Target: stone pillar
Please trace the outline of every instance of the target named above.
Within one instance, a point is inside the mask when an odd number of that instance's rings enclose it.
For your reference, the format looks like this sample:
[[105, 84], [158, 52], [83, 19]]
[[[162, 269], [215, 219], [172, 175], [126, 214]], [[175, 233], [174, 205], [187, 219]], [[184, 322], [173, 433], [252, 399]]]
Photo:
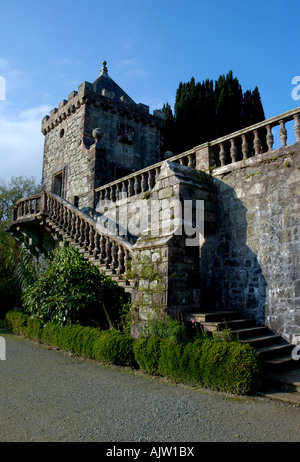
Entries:
[[212, 157], [211, 159], [211, 154], [210, 143], [206, 143], [206, 144], [201, 145], [201, 147], [198, 151], [196, 147], [196, 167], [195, 167], [197, 170], [208, 171], [210, 166], [214, 164], [214, 161]]
[[[169, 315], [175, 317], [186, 312], [199, 311], [200, 305], [200, 248], [204, 240], [194, 238], [193, 234], [203, 225], [203, 235], [205, 217], [215, 215], [215, 198], [214, 189], [209, 175], [176, 163], [165, 161], [162, 166], [161, 170], [150, 198], [151, 208], [155, 212], [148, 228], [143, 231], [132, 249], [133, 253], [132, 267], [138, 283], [132, 295], [132, 304], [134, 308], [134, 313], [132, 323], [132, 335], [136, 338], [139, 334], [139, 329], [147, 324], [148, 317]], [[201, 223], [198, 217], [203, 217]]]

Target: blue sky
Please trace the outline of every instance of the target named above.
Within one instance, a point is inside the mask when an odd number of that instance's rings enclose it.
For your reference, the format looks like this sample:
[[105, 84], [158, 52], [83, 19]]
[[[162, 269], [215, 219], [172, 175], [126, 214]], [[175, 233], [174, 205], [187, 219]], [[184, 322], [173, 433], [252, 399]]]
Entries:
[[187, 82], [193, 76], [197, 82], [207, 79], [217, 80], [219, 76], [232, 70], [242, 86], [243, 91], [252, 90], [258, 85], [267, 119], [299, 106], [300, 101], [292, 99], [292, 78], [300, 75], [299, 44], [299, 5], [291, 0], [242, 1], [238, 0], [189, 0], [116, 0], [112, 1], [94, 0], [53, 1], [49, 2], [11, 0], [1, 3], [0, 54], [0, 77], [5, 78], [5, 100], [0, 100], [0, 179], [9, 180], [12, 175], [33, 175], [40, 181], [42, 168], [43, 136], [40, 131], [42, 117], [55, 107], [84, 81], [93, 82], [98, 77], [103, 59], [107, 61], [109, 74], [137, 103], [141, 102], [150, 106], [150, 112], [168, 102], [173, 106], [179, 82]]

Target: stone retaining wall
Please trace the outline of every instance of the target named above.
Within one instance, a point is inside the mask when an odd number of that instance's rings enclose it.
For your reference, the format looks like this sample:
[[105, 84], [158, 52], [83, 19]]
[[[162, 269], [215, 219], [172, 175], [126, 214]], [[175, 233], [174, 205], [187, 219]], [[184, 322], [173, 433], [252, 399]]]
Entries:
[[202, 249], [201, 260], [202, 302], [218, 309], [234, 309], [243, 310], [248, 317], [257, 320], [261, 325], [265, 324], [291, 342], [293, 336], [300, 334], [300, 252], [299, 227], [300, 205], [300, 143], [296, 144], [215, 170], [213, 177], [214, 186], [218, 192], [218, 223], [216, 235], [208, 237]]

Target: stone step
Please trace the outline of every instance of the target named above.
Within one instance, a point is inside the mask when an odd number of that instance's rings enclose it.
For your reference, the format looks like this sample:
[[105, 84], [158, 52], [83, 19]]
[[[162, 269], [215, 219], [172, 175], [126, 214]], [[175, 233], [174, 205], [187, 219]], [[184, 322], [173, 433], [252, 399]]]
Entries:
[[185, 314], [184, 318], [187, 323], [195, 322], [201, 325], [206, 331], [215, 332], [221, 331], [225, 329], [230, 329], [231, 334], [235, 335], [240, 343], [248, 343], [255, 348], [263, 366], [263, 370], [268, 373], [284, 371], [295, 367], [295, 362], [292, 357], [291, 353], [293, 346], [287, 343], [281, 336], [274, 333], [266, 326], [256, 326], [255, 322], [245, 319], [243, 313], [236, 311], [212, 311], [208, 310], [204, 312], [190, 312]]
[[201, 312], [187, 313], [183, 314], [186, 321], [191, 321], [192, 319], [196, 322], [222, 322], [231, 320], [239, 318], [239, 319], [243, 318], [243, 314], [239, 311], [204, 311], [206, 312]]
[[236, 320], [229, 320], [225, 322], [201, 322], [201, 324], [205, 329], [206, 330], [210, 332], [216, 332], [221, 331], [225, 329], [236, 330], [239, 328], [254, 327], [255, 323], [252, 321], [244, 319], [238, 319]]
[[252, 339], [254, 337], [258, 337], [264, 335], [266, 335], [269, 331], [270, 330], [266, 327], [263, 326], [259, 327], [253, 327], [238, 329], [232, 329], [230, 332], [240, 340]]
[[294, 361], [290, 353], [289, 355], [281, 356], [267, 360], [263, 360], [262, 362], [264, 370], [268, 373], [272, 373], [274, 371], [278, 372], [280, 371], [284, 371], [295, 367], [295, 359]]
[[280, 343], [278, 344], [272, 344], [272, 345], [259, 348], [256, 349], [258, 355], [261, 360], [267, 360], [276, 358], [280, 356], [285, 356], [289, 354], [290, 355], [292, 350], [294, 347], [293, 345], [286, 343]]
[[282, 341], [282, 337], [278, 335], [271, 333], [267, 335], [256, 337], [250, 337], [246, 339], [242, 340], [238, 340], [242, 343], [248, 343], [256, 349], [265, 347], [266, 346], [275, 345], [281, 342]]

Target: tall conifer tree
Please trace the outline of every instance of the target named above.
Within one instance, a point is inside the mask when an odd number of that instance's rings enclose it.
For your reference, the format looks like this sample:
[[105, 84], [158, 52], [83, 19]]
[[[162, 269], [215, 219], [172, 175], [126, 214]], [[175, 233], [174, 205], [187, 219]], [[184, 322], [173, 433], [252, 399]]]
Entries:
[[265, 119], [264, 112], [258, 88], [256, 86], [253, 92], [249, 90], [244, 93], [238, 80], [231, 71], [226, 76], [221, 74], [217, 81], [207, 80], [200, 83], [195, 81], [194, 77], [187, 83], [180, 83], [177, 89], [173, 115], [170, 105], [166, 104], [163, 109], [166, 115], [164, 131], [163, 150], [171, 150], [175, 155], [202, 143], [221, 137]]

